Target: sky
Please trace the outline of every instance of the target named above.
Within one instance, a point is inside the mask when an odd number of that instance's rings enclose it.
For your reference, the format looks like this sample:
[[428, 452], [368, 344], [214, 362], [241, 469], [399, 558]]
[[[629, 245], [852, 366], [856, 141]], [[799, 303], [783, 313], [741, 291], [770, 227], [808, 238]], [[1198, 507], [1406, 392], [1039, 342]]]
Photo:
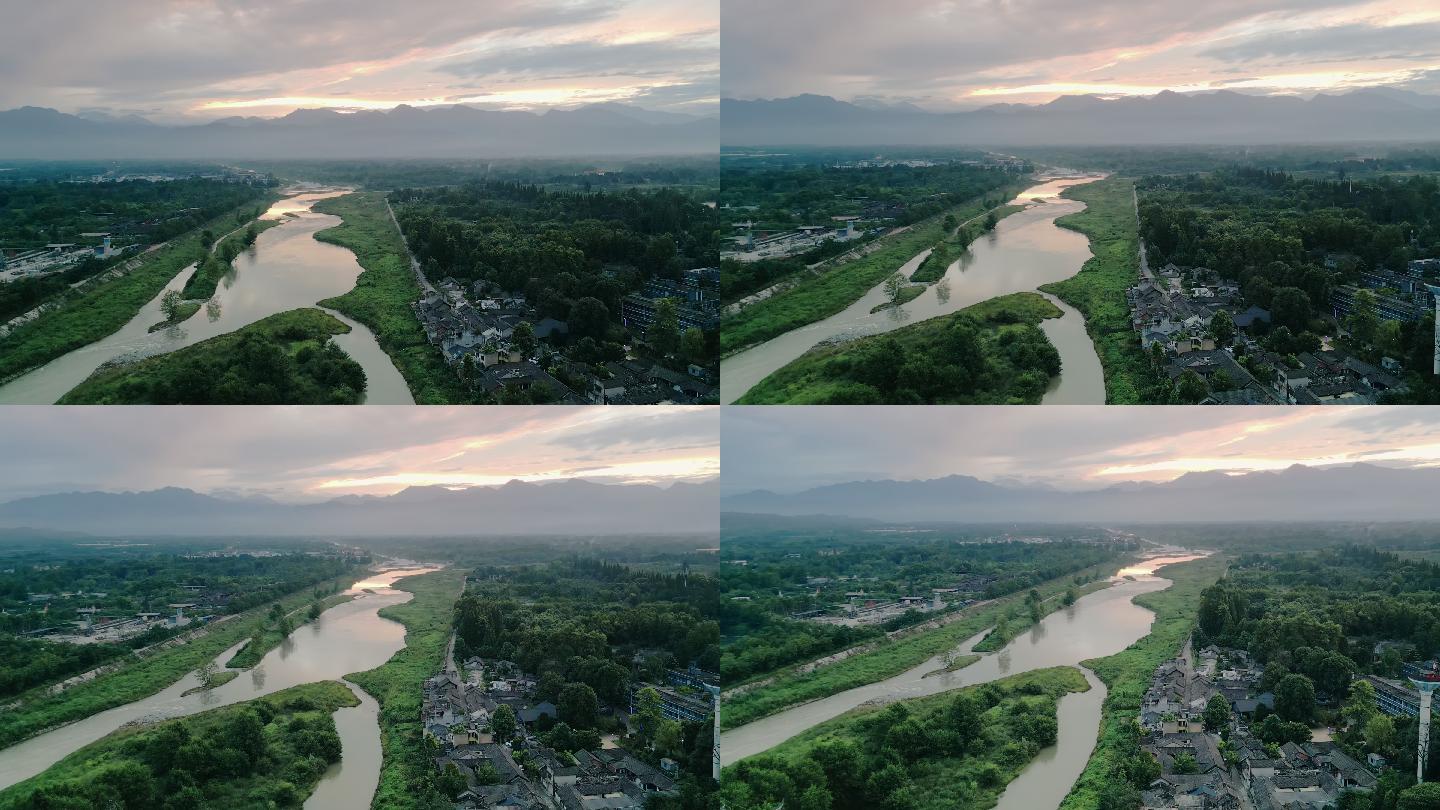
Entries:
[[137, 114], [164, 123], [242, 115], [275, 116], [301, 108], [329, 107], [345, 110], [465, 103], [484, 108], [529, 109], [615, 100], [672, 112], [713, 113], [719, 100], [719, 0], [404, 0], [128, 0], [124, 2], [0, 0], [0, 110], [33, 104], [71, 113]]
[[1208, 0], [939, 0], [829, 0], [821, 10], [808, 3], [772, 3], [767, 0], [723, 0], [722, 95], [740, 99], [775, 98], [810, 92], [852, 101], [909, 102], [934, 111], [965, 109], [996, 103], [1045, 103], [1061, 95], [1094, 93], [1109, 96], [1229, 89], [1245, 92], [1307, 95], [1375, 85], [1440, 93], [1440, 3], [1405, 0]]
[[826, 484], [879, 479], [912, 480], [960, 474], [991, 481], [1050, 485], [1062, 489], [1096, 488], [1126, 481], [1167, 481], [1189, 472], [1219, 471], [1235, 473], [1282, 469], [1295, 464], [1323, 466], [1361, 462], [1400, 467], [1440, 466], [1440, 409], [1422, 407], [1277, 409], [1244, 407], [1171, 408], [1106, 406], [1039, 409], [1007, 407], [796, 407], [780, 408], [727, 408], [724, 416], [722, 489], [726, 495], [758, 489], [792, 492]]
[[352, 408], [307, 406], [141, 407], [7, 407], [0, 423], [0, 444], [9, 463], [0, 466], [0, 502], [32, 495], [76, 491], [140, 491], [174, 485], [226, 497], [265, 496], [286, 501], [309, 501], [356, 494], [390, 494], [411, 485], [471, 486], [503, 484], [509, 480], [548, 481], [576, 478], [611, 484], [670, 484], [714, 479], [719, 473], [719, 415], [717, 407], [673, 406], [618, 408], [540, 406]]

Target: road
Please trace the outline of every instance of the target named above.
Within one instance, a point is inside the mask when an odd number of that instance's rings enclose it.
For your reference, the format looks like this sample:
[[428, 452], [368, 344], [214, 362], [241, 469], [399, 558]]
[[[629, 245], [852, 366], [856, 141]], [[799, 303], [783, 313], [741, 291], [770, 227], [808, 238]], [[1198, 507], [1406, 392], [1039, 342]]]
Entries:
[[400, 235], [402, 244], [405, 248], [406, 254], [410, 261], [412, 270], [423, 293], [428, 294], [437, 292], [434, 287], [425, 276], [418, 261], [413, 255], [410, 250], [387, 197], [384, 199], [387, 211], [393, 224]]

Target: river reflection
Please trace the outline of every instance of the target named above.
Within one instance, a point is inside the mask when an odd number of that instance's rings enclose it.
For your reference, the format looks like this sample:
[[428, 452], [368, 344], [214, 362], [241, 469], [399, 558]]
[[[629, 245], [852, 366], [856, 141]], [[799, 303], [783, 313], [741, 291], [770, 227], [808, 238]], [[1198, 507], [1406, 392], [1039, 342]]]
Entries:
[[[439, 570], [435, 568], [406, 568], [369, 576], [346, 592], [355, 594], [355, 599], [324, 611], [312, 632], [300, 627], [275, 649], [266, 654], [247, 677], [240, 677], [214, 689], [186, 695], [182, 694], [200, 684], [193, 672], [155, 695], [72, 723], [0, 751], [0, 788], [5, 788], [39, 773], [62, 758], [128, 723], [172, 718], [260, 697], [305, 683], [341, 679], [344, 675], [377, 667], [405, 646], [405, 629], [399, 623], [377, 616], [379, 609], [411, 600], [412, 594], [389, 587], [399, 578]], [[342, 729], [342, 746], [347, 758], [353, 750], [366, 750], [367, 742], [347, 737]], [[221, 668], [245, 642], [240, 642], [214, 659]], [[369, 729], [378, 743], [378, 729], [372, 723]], [[378, 774], [378, 758], [372, 765]]]
[[[888, 300], [882, 282], [840, 313], [792, 331], [721, 361], [722, 403], [732, 403], [762, 380], [822, 342], [869, 336], [955, 312], [976, 303], [1007, 294], [1036, 290], [1039, 286], [1072, 277], [1092, 255], [1086, 236], [1053, 224], [1058, 217], [1084, 210], [1086, 204], [1059, 196], [1065, 189], [1101, 179], [1097, 176], [1056, 178], [1022, 191], [1011, 203], [1029, 206], [1000, 220], [993, 232], [979, 238], [950, 265], [940, 281], [901, 308], [872, 313], [872, 309]], [[1062, 376], [1075, 380], [1063, 394], [1046, 398], [1046, 404], [1104, 404], [1104, 387], [1098, 358], [1079, 314], [1064, 305], [1066, 329], [1044, 328], [1062, 356]], [[909, 278], [931, 252], [927, 249], [906, 262], [898, 271]]]
[[[1013, 640], [997, 654], [987, 655], [964, 669], [926, 678], [926, 674], [944, 667], [945, 652], [897, 676], [805, 704], [723, 733], [720, 751], [727, 764], [758, 754], [816, 725], [864, 704], [889, 702], [932, 695], [1041, 668], [1078, 665], [1083, 660], [1116, 654], [1147, 634], [1155, 614], [1131, 602], [1135, 596], [1169, 587], [1170, 581], [1154, 575], [1154, 570], [1162, 565], [1196, 559], [1203, 555], [1181, 554], [1155, 558], [1120, 570], [1112, 586], [1081, 597], [1070, 609], [1056, 611], [1046, 616], [1035, 628]], [[988, 633], [988, 629], [964, 641], [958, 650], [968, 653]]]
[[[185, 269], [133, 319], [114, 334], [65, 355], [0, 387], [0, 403], [50, 404], [57, 401], [106, 362], [118, 358], [136, 358], [166, 353], [233, 331], [277, 313], [315, 305], [319, 301], [351, 291], [362, 269], [351, 250], [314, 239], [314, 233], [341, 224], [342, 218], [309, 210], [316, 202], [349, 193], [351, 189], [325, 189], [299, 192], [274, 204], [261, 218], [282, 223], [259, 234], [254, 246], [238, 255], [207, 305], [180, 324], [153, 333], [148, 328], [164, 320], [159, 307], [165, 291], [183, 289], [195, 268]], [[349, 325], [352, 331], [333, 340], [364, 368], [367, 380], [366, 402], [370, 404], [413, 404], [413, 398], [398, 371], [367, 328], [337, 313], [325, 310]]]

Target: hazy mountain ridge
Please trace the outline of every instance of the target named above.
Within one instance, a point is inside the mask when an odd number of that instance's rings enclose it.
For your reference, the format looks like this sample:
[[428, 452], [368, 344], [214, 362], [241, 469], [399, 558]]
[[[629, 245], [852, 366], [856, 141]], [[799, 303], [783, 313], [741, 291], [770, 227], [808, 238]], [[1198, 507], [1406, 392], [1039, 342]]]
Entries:
[[1199, 143], [1236, 144], [1378, 141], [1432, 141], [1440, 139], [1440, 97], [1387, 88], [1369, 88], [1338, 95], [1319, 94], [1310, 100], [1286, 96], [1257, 96], [1227, 91], [1184, 95], [1167, 90], [1152, 96], [1106, 99], [1091, 95], [1061, 97], [1042, 105], [998, 104], [964, 112], [935, 113], [902, 106], [878, 108], [873, 101], [862, 105], [811, 94], [778, 99], [721, 100], [721, 142], [727, 146], [802, 144], [819, 146], [914, 145], [1195, 144]]
[[310, 535], [357, 536], [405, 535], [412, 536], [448, 535], [717, 533], [719, 482], [677, 483], [667, 488], [644, 485], [609, 485], [576, 480], [542, 484], [513, 481], [501, 486], [453, 490], [442, 487], [410, 487], [389, 496], [343, 496], [317, 504], [289, 504], [272, 501], [226, 499], [175, 487], [141, 492], [71, 492], [23, 498], [0, 505], [0, 527], [116, 535], [165, 534], [285, 536]]
[[1195, 522], [1264, 521], [1392, 521], [1440, 519], [1440, 504], [1433, 495], [1440, 490], [1440, 469], [1403, 469], [1358, 464], [1340, 467], [1315, 468], [1296, 465], [1281, 471], [1228, 475], [1217, 472], [1188, 473], [1167, 483], [1121, 483], [1097, 490], [1064, 492], [1037, 485], [999, 485], [963, 475], [916, 481], [871, 481], [829, 485], [789, 495], [760, 490], [723, 497], [720, 505], [724, 511], [787, 515], [819, 514], [898, 521], [1010, 522], [1019, 521]]
[[543, 113], [484, 110], [461, 105], [421, 109], [402, 104], [390, 110], [343, 113], [328, 109], [299, 109], [278, 118], [232, 116], [203, 124], [161, 125], [134, 116], [70, 115], [49, 108], [24, 107], [0, 112], [0, 159], [265, 158], [531, 157], [603, 155], [699, 154], [718, 150], [718, 119], [652, 111], [623, 104], [600, 104], [568, 110], [550, 110]]

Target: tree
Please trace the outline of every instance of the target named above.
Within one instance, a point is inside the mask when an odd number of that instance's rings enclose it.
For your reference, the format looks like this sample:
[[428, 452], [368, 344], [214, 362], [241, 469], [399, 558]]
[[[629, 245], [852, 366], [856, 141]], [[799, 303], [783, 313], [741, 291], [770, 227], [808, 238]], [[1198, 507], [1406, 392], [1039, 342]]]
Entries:
[[901, 297], [905, 288], [907, 283], [905, 278], [901, 273], [897, 272], [887, 278], [884, 284], [884, 292], [892, 307], [899, 306], [901, 302]]
[[1222, 346], [1227, 346], [1232, 342], [1235, 335], [1236, 328], [1232, 317], [1228, 311], [1223, 309], [1216, 312], [1210, 322], [1210, 330], [1215, 337], [1218, 344]]
[[1204, 726], [1207, 731], [1216, 732], [1228, 727], [1231, 719], [1231, 711], [1229, 703], [1222, 695], [1216, 694], [1209, 699], [1203, 714]]
[[212, 659], [208, 660], [194, 671], [202, 687], [208, 688], [216, 674], [219, 665]]
[[323, 611], [322, 605], [320, 601], [316, 600], [309, 605], [308, 616], [309, 620], [313, 621], [318, 619]]
[[514, 348], [523, 358], [528, 359], [533, 355], [538, 345], [534, 332], [533, 325], [527, 321], [521, 321], [513, 328], [511, 339]]
[[558, 717], [575, 728], [591, 728], [595, 726], [598, 714], [598, 700], [595, 692], [589, 685], [581, 683], [571, 683], [562, 688], [557, 701]]
[[998, 223], [998, 219], [996, 214], [993, 210], [988, 212], [984, 220], [984, 230], [987, 232], [993, 231], [996, 227]]
[[1363, 729], [1365, 745], [1368, 750], [1392, 757], [1396, 749], [1395, 740], [1396, 733], [1393, 720], [1386, 716], [1378, 713], [1367, 721]]
[[669, 298], [663, 298], [655, 301], [655, 319], [646, 332], [647, 339], [656, 352], [667, 357], [679, 350], [680, 340], [676, 300]]
[[1176, 384], [1176, 397], [1180, 402], [1190, 404], [1197, 404], [1209, 394], [1209, 389], [1204, 379], [1192, 369], [1187, 369], [1179, 378]]
[[681, 341], [681, 351], [686, 360], [692, 363], [699, 363], [705, 358], [705, 340], [703, 331], [692, 326], [683, 333]]
[[1373, 717], [1379, 713], [1376, 707], [1376, 695], [1373, 685], [1367, 680], [1359, 680], [1351, 685], [1349, 697], [1341, 709], [1341, 713], [1349, 728], [1353, 730], [1363, 730]]
[[942, 227], [947, 233], [947, 234], [954, 231], [958, 224], [954, 215], [950, 213], [947, 213], [942, 220]]
[[636, 699], [635, 709], [631, 716], [631, 721], [635, 731], [647, 745], [653, 740], [663, 718], [659, 693], [652, 687], [647, 686], [637, 694]]
[[1194, 757], [1187, 753], [1182, 753], [1173, 758], [1172, 767], [1174, 773], [1184, 775], [1198, 773], [1198, 765]]
[[1378, 337], [1380, 322], [1374, 293], [1369, 290], [1360, 290], [1355, 295], [1352, 311], [1345, 321], [1347, 328], [1358, 342], [1366, 346], [1373, 345]]
[[438, 779], [437, 786], [447, 797], [454, 800], [469, 787], [467, 781], [455, 763], [451, 762], [446, 764]]
[[599, 298], [585, 297], [579, 299], [571, 306], [568, 321], [570, 332], [578, 338], [590, 337], [598, 341], [604, 339], [608, 331], [610, 320], [610, 313], [608, 308]]
[[1399, 795], [1398, 799], [1397, 810], [1440, 810], [1440, 783], [1428, 782], [1414, 785], [1403, 790]]
[[1299, 332], [1305, 329], [1311, 316], [1311, 301], [1307, 293], [1297, 287], [1280, 287], [1274, 291], [1270, 308], [1273, 322], [1277, 325], [1289, 327], [1293, 332]]
[[169, 290], [162, 296], [160, 306], [161, 312], [165, 317], [167, 321], [174, 321], [177, 319], [183, 300], [179, 291], [175, 290]]
[[1276, 712], [1282, 719], [1298, 722], [1307, 722], [1312, 716], [1315, 706], [1315, 695], [1313, 683], [1309, 678], [1299, 674], [1290, 674], [1280, 681], [1275, 690]]
[[490, 718], [490, 728], [497, 742], [503, 742], [513, 738], [517, 728], [516, 718], [513, 709], [508, 705], [500, 704]]

